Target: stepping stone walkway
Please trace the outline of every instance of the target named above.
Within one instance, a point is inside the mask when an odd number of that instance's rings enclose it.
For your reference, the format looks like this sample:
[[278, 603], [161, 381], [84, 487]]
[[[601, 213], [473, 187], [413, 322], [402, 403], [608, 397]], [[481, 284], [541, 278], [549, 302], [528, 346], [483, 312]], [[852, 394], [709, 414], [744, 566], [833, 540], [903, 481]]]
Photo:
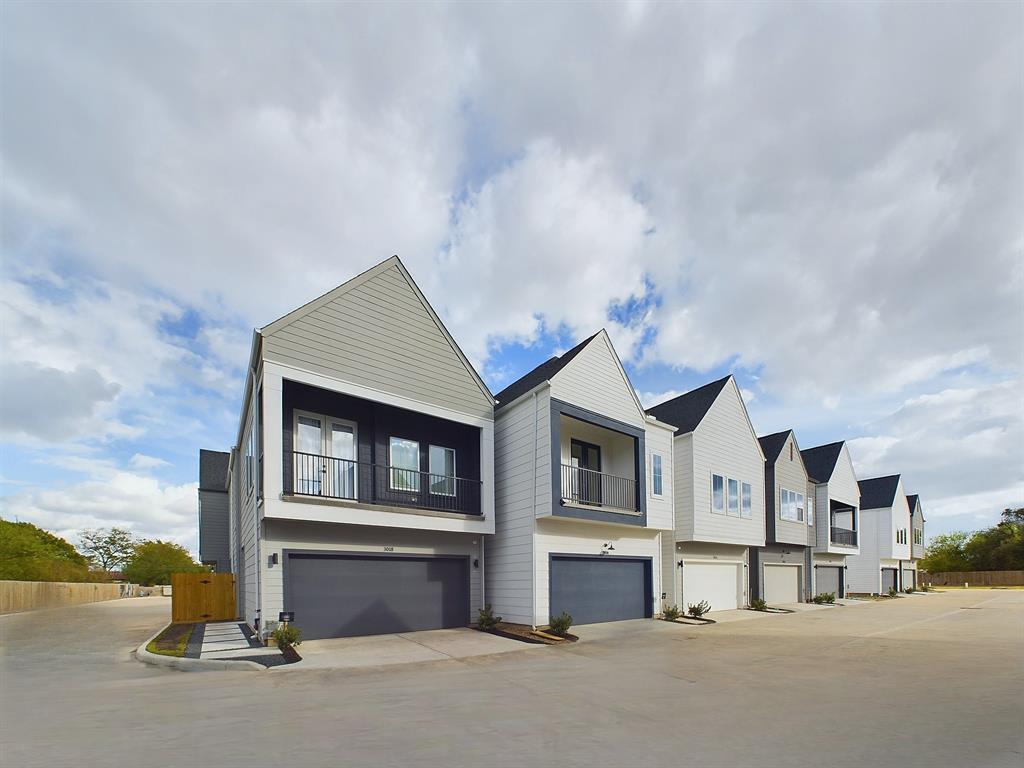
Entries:
[[251, 635], [242, 624], [234, 622], [212, 622], [205, 625], [200, 654], [200, 658], [209, 659], [228, 659], [238, 657], [250, 658], [254, 656], [268, 655], [272, 656], [280, 654], [277, 648], [265, 647]]

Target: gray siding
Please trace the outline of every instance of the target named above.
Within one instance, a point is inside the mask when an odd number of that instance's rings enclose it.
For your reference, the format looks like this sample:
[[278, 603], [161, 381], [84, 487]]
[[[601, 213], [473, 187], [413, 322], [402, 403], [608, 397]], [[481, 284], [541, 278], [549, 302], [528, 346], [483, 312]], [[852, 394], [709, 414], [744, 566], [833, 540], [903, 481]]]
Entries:
[[493, 418], [493, 401], [481, 388], [479, 383], [395, 260], [389, 260], [290, 316], [283, 318], [264, 329], [264, 358], [356, 384], [479, 417]]
[[[235, 573], [239, 591], [238, 600], [238, 608], [241, 618], [251, 625], [259, 615], [257, 558], [258, 552], [256, 494], [247, 487], [244, 474], [245, 452], [244, 446], [235, 452], [235, 457], [229, 481], [229, 492], [237, 511], [232, 513], [237, 521], [237, 552]], [[245, 413], [242, 435], [247, 435], [251, 426], [252, 408], [248, 407]]]
[[202, 489], [198, 493], [199, 509], [199, 548], [200, 560], [205, 563], [216, 561], [216, 572], [232, 572], [230, 548], [230, 514], [228, 493]]
[[498, 412], [495, 425], [495, 535], [485, 538], [485, 560], [486, 596], [496, 612], [510, 622], [532, 624], [534, 620], [533, 592], [534, 586], [534, 534], [537, 515], [551, 513], [550, 400], [548, 387], [541, 387], [536, 396], [528, 395]]
[[612, 419], [641, 428], [646, 426], [645, 415], [634, 396], [631, 385], [623, 372], [606, 334], [601, 333], [550, 380], [552, 397]]
[[674, 437], [675, 515], [675, 541], [689, 541], [694, 539], [694, 478], [693, 433]]
[[[925, 556], [924, 535], [924, 522], [923, 515], [919, 500], [912, 511], [911, 540], [911, 557], [916, 560]], [[921, 544], [914, 543], [913, 533], [914, 529], [920, 531], [921, 539]]]
[[789, 544], [806, 545], [808, 536], [805, 508], [805, 519], [802, 523], [784, 520], [780, 517], [781, 504], [781, 490], [785, 488], [790, 491], [806, 495], [808, 480], [798, 449], [791, 432], [774, 466], [775, 479], [772, 504], [775, 534], [775, 542]]

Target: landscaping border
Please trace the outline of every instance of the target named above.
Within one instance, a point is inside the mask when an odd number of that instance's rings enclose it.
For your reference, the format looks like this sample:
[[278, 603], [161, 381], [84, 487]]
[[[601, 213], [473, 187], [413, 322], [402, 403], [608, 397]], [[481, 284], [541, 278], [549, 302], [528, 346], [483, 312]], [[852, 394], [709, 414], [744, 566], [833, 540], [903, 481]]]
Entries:
[[253, 661], [222, 659], [207, 659], [169, 656], [153, 653], [147, 650], [147, 645], [154, 640], [163, 632], [167, 625], [164, 625], [138, 647], [133, 654], [140, 663], [176, 669], [182, 671], [264, 671], [268, 668]]

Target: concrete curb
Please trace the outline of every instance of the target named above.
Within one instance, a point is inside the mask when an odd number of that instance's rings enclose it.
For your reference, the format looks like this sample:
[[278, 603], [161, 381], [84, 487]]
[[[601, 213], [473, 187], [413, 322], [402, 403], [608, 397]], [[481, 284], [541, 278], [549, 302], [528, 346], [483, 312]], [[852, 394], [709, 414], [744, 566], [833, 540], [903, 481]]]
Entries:
[[168, 656], [149, 652], [145, 647], [151, 642], [165, 629], [166, 625], [145, 640], [134, 652], [135, 658], [141, 663], [192, 672], [201, 671], [256, 671], [265, 672], [267, 667], [251, 661], [219, 659], [202, 659]]

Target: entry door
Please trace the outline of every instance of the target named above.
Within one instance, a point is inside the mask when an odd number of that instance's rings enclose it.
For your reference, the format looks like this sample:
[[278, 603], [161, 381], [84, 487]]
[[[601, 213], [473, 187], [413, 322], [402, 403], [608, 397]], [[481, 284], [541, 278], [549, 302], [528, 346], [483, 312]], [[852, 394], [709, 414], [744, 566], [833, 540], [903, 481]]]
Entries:
[[575, 470], [575, 492], [576, 500], [582, 503], [598, 505], [602, 504], [601, 479], [601, 452], [599, 446], [573, 439], [571, 443], [571, 462]]
[[329, 474], [331, 486], [325, 494], [333, 498], [356, 499], [356, 451], [357, 445], [354, 425], [347, 422], [332, 420], [330, 436], [330, 455], [332, 459]]

